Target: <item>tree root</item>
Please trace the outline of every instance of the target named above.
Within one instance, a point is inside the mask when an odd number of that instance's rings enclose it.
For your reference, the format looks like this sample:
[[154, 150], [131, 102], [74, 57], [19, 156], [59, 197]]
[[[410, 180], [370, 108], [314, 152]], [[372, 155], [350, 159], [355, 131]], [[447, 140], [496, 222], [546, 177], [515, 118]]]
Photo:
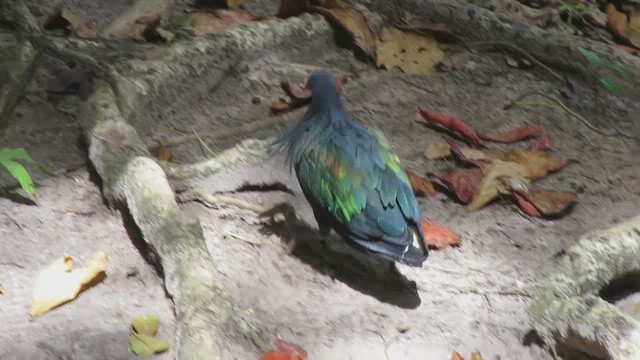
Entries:
[[529, 310], [536, 331], [543, 339], [548, 347], [555, 352], [557, 348], [566, 348], [578, 350], [584, 357], [589, 356], [594, 358], [618, 360], [635, 359], [640, 358], [640, 344], [637, 338], [640, 328], [640, 322], [609, 302], [604, 300], [600, 292], [614, 280], [622, 278], [624, 275], [635, 274], [640, 271], [640, 216], [609, 229], [586, 234], [576, 245], [572, 247], [554, 272], [540, 286]]

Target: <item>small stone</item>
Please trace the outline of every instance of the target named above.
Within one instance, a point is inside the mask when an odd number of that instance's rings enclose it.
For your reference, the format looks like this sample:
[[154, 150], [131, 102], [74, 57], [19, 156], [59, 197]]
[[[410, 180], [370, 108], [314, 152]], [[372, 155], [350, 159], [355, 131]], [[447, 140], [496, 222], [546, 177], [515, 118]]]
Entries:
[[254, 96], [251, 101], [255, 105], [261, 104], [262, 101], [260, 97], [256, 96]]

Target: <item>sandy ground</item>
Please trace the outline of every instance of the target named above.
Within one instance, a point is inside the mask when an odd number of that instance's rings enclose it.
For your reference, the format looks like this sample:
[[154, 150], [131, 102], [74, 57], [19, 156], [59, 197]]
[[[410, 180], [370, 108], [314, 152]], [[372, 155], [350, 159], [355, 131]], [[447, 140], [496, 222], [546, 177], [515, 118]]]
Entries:
[[[201, 218], [210, 251], [240, 311], [252, 312], [267, 332], [302, 345], [314, 360], [368, 359], [373, 360], [449, 359], [453, 350], [466, 354], [478, 349], [487, 359], [546, 360], [552, 357], [537, 347], [522, 345], [529, 328], [525, 311], [533, 287], [551, 271], [555, 262], [584, 232], [609, 226], [637, 214], [640, 201], [638, 146], [596, 134], [566, 115], [541, 108], [502, 110], [507, 100], [527, 91], [556, 93], [561, 86], [540, 70], [527, 71], [506, 66], [503, 53], [449, 53], [446, 71], [427, 77], [413, 77], [394, 72], [374, 72], [371, 66], [355, 63], [349, 50], [336, 48], [331, 37], [313, 39], [308, 48], [280, 49], [241, 63], [235, 73], [213, 88], [200, 78], [178, 98], [150, 110], [136, 126], [145, 137], [174, 135], [148, 123], [169, 124], [182, 130], [232, 127], [238, 122], [266, 115], [271, 98], [281, 95], [278, 89], [279, 79], [300, 74], [294, 63], [360, 72], [360, 78], [345, 87], [344, 105], [357, 119], [383, 130], [408, 168], [422, 172], [446, 169], [452, 165], [445, 161], [427, 162], [422, 154], [428, 143], [442, 136], [411, 121], [417, 105], [456, 114], [476, 128], [491, 131], [536, 122], [550, 130], [558, 157], [578, 160], [542, 183], [546, 188], [569, 189], [572, 182], [587, 187], [570, 214], [555, 220], [532, 219], [520, 213], [512, 202], [500, 201], [474, 213], [445, 195], [419, 199], [424, 214], [462, 234], [462, 247], [433, 251], [422, 269], [399, 266], [401, 272], [418, 286], [415, 292], [393, 286], [395, 278], [377, 279], [366, 267], [355, 270], [343, 265], [355, 256], [345, 252], [328, 261], [310, 235], [292, 234], [261, 223], [253, 213], [232, 208], [212, 209], [191, 202], [182, 207]], [[86, 164], [75, 113], [80, 100], [74, 95], [53, 95], [46, 92], [47, 84], [65, 66], [44, 56], [31, 84], [12, 116], [10, 126], [0, 130], [0, 146], [24, 146], [34, 158], [51, 166], [59, 175], [51, 177], [32, 168], [37, 179], [38, 205], [31, 204], [19, 195], [10, 178], [0, 172], [0, 182], [10, 185], [0, 192], [0, 280], [7, 292], [0, 296], [0, 359], [132, 359], [128, 346], [129, 324], [134, 315], [156, 314], [162, 319], [161, 336], [171, 338], [173, 315], [160, 278], [136, 248], [135, 232], [127, 229], [120, 214], [109, 209], [102, 201], [99, 188]], [[82, 294], [78, 299], [31, 322], [27, 321], [31, 290], [37, 272], [67, 251], [81, 261], [95, 250], [105, 250], [110, 259], [106, 280]], [[317, 226], [293, 176], [282, 165], [282, 159], [272, 159], [259, 166], [236, 168], [201, 182], [205, 189], [267, 205], [287, 199], [311, 227]], [[578, 91], [562, 100], [600, 126], [608, 127], [627, 113], [628, 106], [576, 78]], [[173, 149], [179, 162], [193, 162], [205, 158], [195, 143]], [[279, 131], [267, 130], [210, 144], [217, 152], [244, 138], [274, 135]], [[244, 184], [283, 184], [292, 192], [247, 190], [237, 191]], [[258, 357], [240, 350], [227, 353], [229, 359], [248, 360]], [[171, 351], [157, 358], [173, 358]], [[259, 243], [244, 242], [231, 234]], [[322, 47], [322, 54], [307, 49]], [[622, 130], [630, 124], [616, 123]], [[290, 235], [299, 245], [291, 246]]]

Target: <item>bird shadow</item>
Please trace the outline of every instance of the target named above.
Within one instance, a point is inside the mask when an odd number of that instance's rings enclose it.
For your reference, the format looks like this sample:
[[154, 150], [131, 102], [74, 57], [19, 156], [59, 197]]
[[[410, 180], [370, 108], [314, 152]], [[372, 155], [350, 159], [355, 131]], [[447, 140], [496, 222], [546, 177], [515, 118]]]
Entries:
[[420, 305], [421, 301], [417, 291], [416, 283], [410, 280], [400, 273], [393, 262], [363, 252], [350, 246], [336, 235], [321, 235], [318, 230], [296, 217], [294, 209], [290, 208], [285, 215], [285, 220], [272, 220], [264, 224], [261, 233], [276, 235], [283, 239], [290, 249], [290, 253], [319, 272], [338, 280], [357, 291], [375, 298], [380, 301], [407, 309], [415, 309]]

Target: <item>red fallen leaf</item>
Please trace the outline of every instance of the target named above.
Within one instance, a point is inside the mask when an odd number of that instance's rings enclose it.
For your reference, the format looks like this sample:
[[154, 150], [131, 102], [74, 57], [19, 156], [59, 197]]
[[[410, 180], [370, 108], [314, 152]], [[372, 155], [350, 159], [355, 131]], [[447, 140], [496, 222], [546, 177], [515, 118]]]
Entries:
[[435, 195], [437, 192], [432, 182], [428, 180], [423, 177], [416, 174], [412, 171], [407, 169], [406, 173], [410, 182], [412, 189], [416, 195]]
[[[451, 153], [456, 160], [466, 164], [468, 164], [479, 167], [481, 166], [481, 162], [470, 159], [460, 147], [456, 141], [450, 137], [444, 136], [444, 139], [450, 147]], [[480, 151], [475, 149], [467, 148], [470, 151], [474, 151], [480, 153], [480, 155], [485, 155]]]
[[528, 215], [535, 217], [542, 217], [542, 214], [537, 210], [533, 204], [532, 204], [521, 195], [516, 192], [513, 193], [513, 194], [520, 208]]
[[484, 169], [480, 167], [467, 169], [457, 169], [447, 174], [441, 175], [432, 175], [444, 184], [449, 190], [453, 192], [460, 201], [466, 204], [472, 201], [476, 194], [485, 175]]
[[300, 346], [283, 340], [277, 337], [275, 341], [276, 351], [289, 355], [291, 360], [306, 360], [308, 355], [306, 350]]
[[294, 86], [288, 81], [281, 81], [281, 87], [283, 90], [292, 100], [302, 102], [306, 101], [310, 101], [312, 95], [309, 89], [302, 88], [298, 86]]
[[262, 357], [261, 356], [261, 360], [292, 360], [290, 356], [288, 354], [272, 351], [270, 352], [264, 353]]
[[530, 124], [508, 131], [502, 133], [494, 134], [478, 134], [481, 139], [496, 142], [507, 143], [511, 143], [538, 136], [542, 133], [543, 129], [540, 125], [534, 124]]
[[461, 354], [457, 352], [453, 352], [452, 355], [452, 356], [451, 360], [464, 360], [464, 358]]
[[[285, 99], [281, 98], [272, 101], [271, 110], [274, 113], [295, 109], [309, 104], [312, 98], [312, 94], [310, 90], [290, 83], [290, 81], [284, 80], [279, 84], [285, 93], [292, 101], [288, 103]], [[353, 75], [347, 74], [337, 75], [336, 78], [335, 83], [338, 93], [342, 93], [343, 84]]]
[[538, 139], [532, 143], [531, 143], [528, 149], [530, 151], [548, 151], [552, 149], [553, 145], [552, 139], [550, 135], [546, 132], [542, 132], [542, 134], [536, 138]]
[[429, 248], [439, 249], [451, 246], [460, 246], [460, 236], [456, 233], [442, 225], [424, 218], [422, 221], [422, 227], [425, 238], [425, 242]]
[[432, 111], [425, 108], [419, 108], [419, 109], [415, 116], [415, 121], [427, 125], [433, 125], [438, 126], [447, 130], [458, 134], [468, 141], [480, 147], [484, 147], [483, 142], [475, 132], [459, 118], [453, 115], [443, 114]]

